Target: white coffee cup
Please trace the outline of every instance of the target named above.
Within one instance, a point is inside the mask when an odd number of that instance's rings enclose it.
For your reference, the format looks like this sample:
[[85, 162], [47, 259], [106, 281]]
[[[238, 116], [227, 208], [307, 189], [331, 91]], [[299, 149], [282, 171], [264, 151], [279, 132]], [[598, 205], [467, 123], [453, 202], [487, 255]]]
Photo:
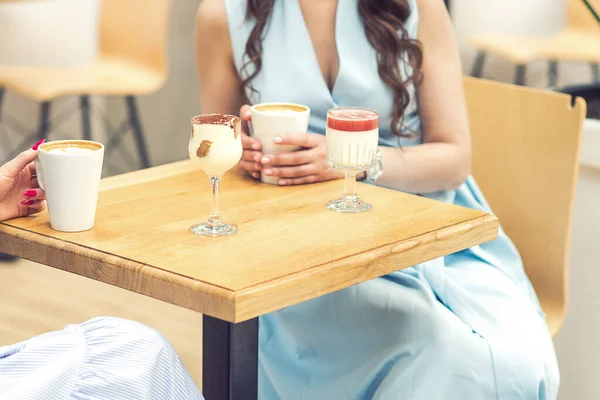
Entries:
[[[257, 139], [261, 144], [262, 148], [262, 153], [266, 155], [299, 150], [301, 146], [285, 145], [278, 145], [273, 142], [274, 138], [286, 133], [307, 132], [310, 115], [310, 111], [309, 107], [299, 104], [279, 102], [280, 103], [265, 103], [257, 104], [251, 107], [252, 120], [251, 125], [251, 135]], [[261, 174], [261, 181], [270, 184], [277, 184], [280, 177]]]
[[50, 216], [50, 222], [52, 229], [65, 232], [77, 232], [91, 229], [94, 225], [104, 154], [104, 146], [100, 143], [81, 140], [64, 140], [47, 142], [38, 147], [38, 157], [35, 162], [37, 175], [40, 186], [45, 192]]

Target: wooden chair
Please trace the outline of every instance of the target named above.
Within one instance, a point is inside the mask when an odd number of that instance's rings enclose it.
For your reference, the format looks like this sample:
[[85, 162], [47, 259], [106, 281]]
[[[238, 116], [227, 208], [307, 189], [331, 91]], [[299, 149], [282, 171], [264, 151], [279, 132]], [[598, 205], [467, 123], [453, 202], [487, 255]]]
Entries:
[[[113, 96], [120, 96], [124, 98], [128, 115], [127, 120], [110, 136], [107, 145], [107, 151], [117, 146], [129, 129], [133, 132], [139, 157], [143, 168], [151, 165], [138, 114], [135, 96], [153, 93], [164, 84], [167, 74], [166, 50], [171, 0], [104, 0], [100, 23], [100, 55], [96, 61], [90, 65], [76, 68], [44, 68], [21, 66], [0, 66], [0, 113], [4, 91], [11, 90], [40, 102], [39, 126], [35, 135], [39, 138], [46, 137], [50, 127], [50, 113], [51, 101], [59, 96], [79, 95], [84, 139], [90, 139], [92, 135], [90, 125], [90, 95]], [[24, 146], [18, 146], [17, 152]], [[32, 141], [31, 137], [25, 141]]]
[[571, 96], [567, 95], [470, 78], [464, 80], [468, 107], [473, 149], [473, 174], [507, 234], [515, 243], [523, 259], [526, 271], [534, 286], [546, 316], [549, 328], [553, 335], [557, 333], [564, 321], [567, 297], [567, 265], [569, 253], [572, 215], [578, 173], [581, 135], [586, 106], [583, 99], [577, 98], [572, 106]]
[[[524, 37], [488, 34], [477, 35], [470, 38], [469, 42], [478, 52], [470, 74], [475, 77], [481, 77], [486, 56], [492, 54], [509, 60], [516, 66], [516, 70], [514, 82], [519, 85], [525, 85], [526, 68], [528, 63], [537, 60], [548, 60], [549, 76], [549, 87], [556, 86], [558, 78], [558, 62], [562, 60], [589, 63], [591, 67], [594, 81], [600, 81], [600, 26], [581, 0], [568, 0], [568, 14], [566, 26], [561, 32], [555, 35], [546, 37]], [[600, 0], [588, 0], [595, 10], [600, 12]]]

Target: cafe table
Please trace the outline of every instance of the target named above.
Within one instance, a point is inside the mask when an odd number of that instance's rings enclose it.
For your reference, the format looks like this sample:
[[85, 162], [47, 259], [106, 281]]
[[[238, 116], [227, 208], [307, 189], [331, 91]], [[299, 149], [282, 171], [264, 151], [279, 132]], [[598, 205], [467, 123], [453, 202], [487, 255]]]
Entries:
[[362, 183], [357, 186], [361, 197], [374, 205], [371, 211], [358, 214], [336, 213], [325, 208], [326, 202], [341, 195], [342, 181], [333, 181], [306, 186], [280, 187], [263, 184], [246, 177], [242, 170], [233, 170], [225, 175], [221, 187], [220, 204], [224, 221], [239, 225], [239, 233], [229, 237], [201, 237], [190, 233], [189, 226], [206, 220], [210, 207], [210, 191], [207, 176], [190, 161], [183, 161], [112, 177], [102, 180], [94, 229], [85, 232], [65, 233], [51, 230], [47, 212], [32, 217], [10, 220], [0, 224], [0, 251], [116, 286], [199, 312], [203, 314], [202, 344], [203, 348], [203, 393], [207, 400], [256, 400], [258, 361], [258, 325], [260, 316], [420, 263], [489, 241], [497, 237], [498, 220], [486, 213]]

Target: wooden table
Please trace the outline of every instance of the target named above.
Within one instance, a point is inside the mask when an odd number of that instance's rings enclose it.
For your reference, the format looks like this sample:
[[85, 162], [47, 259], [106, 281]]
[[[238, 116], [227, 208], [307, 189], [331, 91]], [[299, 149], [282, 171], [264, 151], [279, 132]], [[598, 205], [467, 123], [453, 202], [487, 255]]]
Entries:
[[365, 184], [358, 184], [361, 196], [373, 204], [373, 210], [362, 214], [341, 214], [326, 210], [325, 203], [341, 194], [342, 182], [336, 181], [308, 186], [280, 187], [265, 185], [246, 178], [242, 171], [232, 171], [225, 175], [221, 189], [221, 206], [224, 220], [239, 225], [239, 234], [223, 238], [198, 237], [189, 232], [189, 226], [206, 218], [210, 208], [208, 178], [188, 160], [102, 180], [95, 228], [79, 233], [62, 233], [50, 229], [47, 212], [35, 217], [11, 220], [0, 224], [0, 251], [12, 254], [204, 313], [203, 344], [203, 388], [207, 400], [257, 398], [258, 320], [259, 316], [429, 260], [497, 238], [498, 219], [485, 213]]

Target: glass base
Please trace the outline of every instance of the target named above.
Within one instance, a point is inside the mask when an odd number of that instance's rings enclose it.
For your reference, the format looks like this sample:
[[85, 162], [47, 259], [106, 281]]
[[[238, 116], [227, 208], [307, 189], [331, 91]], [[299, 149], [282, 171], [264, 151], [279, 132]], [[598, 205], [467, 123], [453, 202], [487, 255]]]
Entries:
[[238, 227], [235, 225], [222, 223], [224, 224], [214, 225], [207, 222], [200, 224], [191, 226], [190, 231], [197, 235], [208, 236], [229, 236], [234, 234], [238, 232]]
[[372, 205], [362, 200], [357, 196], [343, 196], [338, 199], [331, 201], [327, 204], [327, 208], [333, 211], [339, 212], [352, 213], [357, 213], [364, 212], [368, 211], [372, 209]]

